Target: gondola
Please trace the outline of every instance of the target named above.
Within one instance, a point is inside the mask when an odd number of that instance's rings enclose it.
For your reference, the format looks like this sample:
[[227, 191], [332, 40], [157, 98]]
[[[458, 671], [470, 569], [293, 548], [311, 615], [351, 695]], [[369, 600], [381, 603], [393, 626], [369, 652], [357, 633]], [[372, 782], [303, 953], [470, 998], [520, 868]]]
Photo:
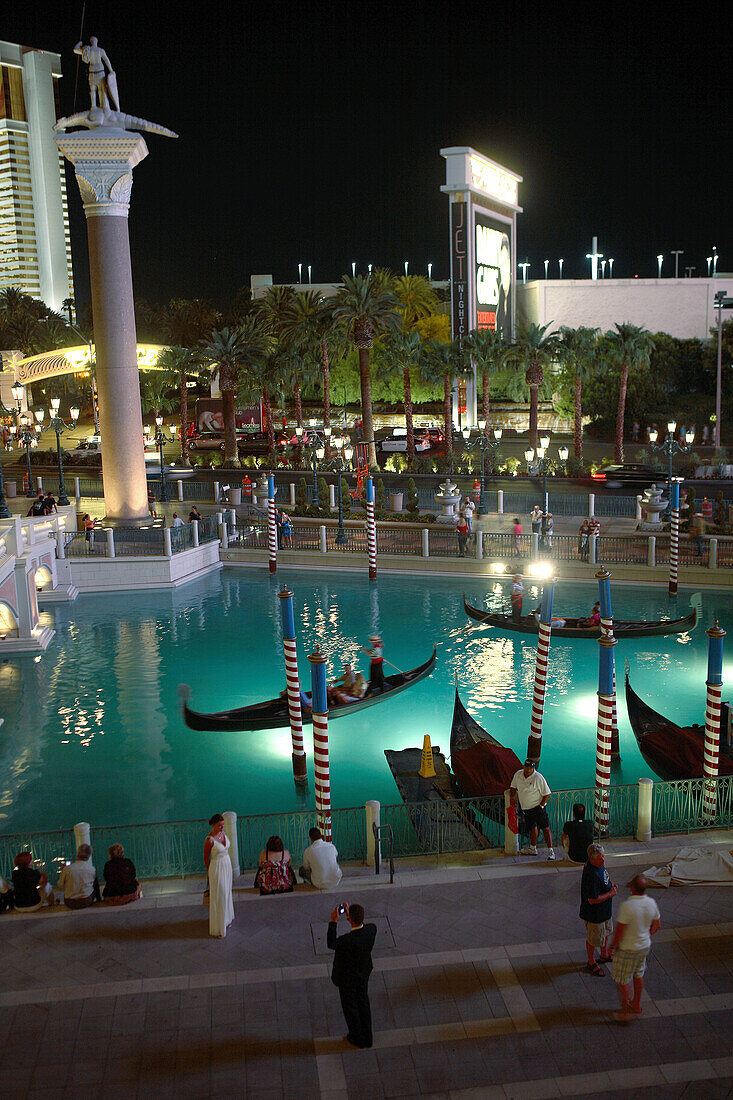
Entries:
[[[642, 756], [652, 771], [663, 780], [672, 781], [703, 777], [703, 752], [705, 727], [697, 724], [686, 727], [680, 727], [649, 707], [631, 688], [627, 662], [625, 687], [628, 717]], [[720, 776], [733, 775], [733, 753], [725, 747], [721, 739], [718, 771]]]
[[[637, 621], [613, 620], [613, 635], [620, 640], [640, 637], [668, 635], [692, 630], [697, 623], [698, 608], [693, 604], [691, 612], [687, 615], [678, 619], [647, 621]], [[468, 605], [464, 594], [463, 602], [466, 615], [479, 622], [506, 630], [534, 634], [539, 634], [539, 616], [534, 614], [521, 616], [517, 622], [513, 620], [511, 614], [494, 613]], [[564, 626], [552, 626], [552, 636], [576, 638], [598, 639], [601, 633], [600, 626], [591, 627], [582, 625], [583, 618], [566, 617]]]
[[[256, 730], [284, 727], [289, 725], [287, 697], [283, 696], [246, 706], [209, 714], [194, 711], [187, 705], [191, 692], [188, 685], [180, 684], [178, 693], [182, 703], [184, 721], [189, 728], [201, 731], [225, 731]], [[430, 659], [423, 664], [409, 671], [384, 677], [386, 689], [375, 693], [369, 687], [364, 697], [350, 704], [329, 707], [328, 716], [332, 720], [382, 702], [394, 696], [430, 675], [436, 663], [437, 651], [435, 645]], [[311, 713], [303, 711], [302, 718], [304, 724], [312, 721]]]
[[459, 792], [464, 797], [481, 797], [501, 794], [510, 787], [512, 778], [522, 767], [522, 763], [512, 749], [504, 746], [481, 727], [465, 708], [456, 689], [450, 742], [451, 765]]

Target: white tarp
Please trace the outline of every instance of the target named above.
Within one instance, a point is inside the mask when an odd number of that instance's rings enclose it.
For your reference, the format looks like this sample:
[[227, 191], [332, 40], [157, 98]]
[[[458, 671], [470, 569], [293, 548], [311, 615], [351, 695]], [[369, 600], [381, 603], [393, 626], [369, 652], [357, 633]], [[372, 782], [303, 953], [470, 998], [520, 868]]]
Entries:
[[682, 847], [670, 863], [654, 866], [644, 872], [648, 883], [665, 887], [672, 885], [699, 886], [719, 885], [724, 886], [733, 886], [733, 850], [717, 848]]

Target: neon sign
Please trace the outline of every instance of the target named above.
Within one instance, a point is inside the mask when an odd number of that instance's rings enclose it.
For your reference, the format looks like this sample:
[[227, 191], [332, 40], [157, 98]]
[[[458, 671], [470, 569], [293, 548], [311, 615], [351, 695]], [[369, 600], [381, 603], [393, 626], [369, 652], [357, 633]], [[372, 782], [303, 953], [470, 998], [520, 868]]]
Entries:
[[496, 166], [473, 154], [470, 158], [472, 188], [510, 205], [518, 206], [518, 181]]

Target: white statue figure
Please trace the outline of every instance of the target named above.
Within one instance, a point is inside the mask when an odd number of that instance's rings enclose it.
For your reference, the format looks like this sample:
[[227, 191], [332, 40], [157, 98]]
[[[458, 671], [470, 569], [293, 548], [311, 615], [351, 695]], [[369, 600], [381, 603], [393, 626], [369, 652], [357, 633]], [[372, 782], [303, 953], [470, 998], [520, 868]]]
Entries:
[[[80, 40], [74, 48], [74, 52], [82, 57], [83, 62], [89, 66], [89, 84], [92, 110], [99, 105], [103, 110], [111, 106], [118, 113], [120, 109], [117, 88], [116, 75], [105, 51], [98, 44], [98, 38], [91, 36], [89, 46], [84, 46]], [[96, 102], [99, 95], [99, 104]]]
[[116, 76], [106, 53], [98, 44], [97, 37], [90, 37], [90, 45], [84, 46], [80, 40], [73, 49], [89, 67], [89, 79], [91, 107], [88, 111], [82, 111], [58, 120], [54, 126], [54, 131], [58, 132], [66, 130], [74, 126], [83, 126], [90, 129], [109, 128], [120, 130], [137, 130], [150, 132], [175, 138], [177, 134], [166, 128], [143, 119], [120, 112]]

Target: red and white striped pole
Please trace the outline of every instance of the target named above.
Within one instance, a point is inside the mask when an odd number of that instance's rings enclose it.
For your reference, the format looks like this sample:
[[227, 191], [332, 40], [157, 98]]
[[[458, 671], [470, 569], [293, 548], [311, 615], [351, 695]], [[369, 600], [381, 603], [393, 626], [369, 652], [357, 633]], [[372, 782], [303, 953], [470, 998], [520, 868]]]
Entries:
[[298, 670], [292, 593], [285, 585], [278, 594], [281, 601], [281, 611], [288, 705], [291, 731], [293, 776], [296, 783], [307, 783], [307, 763], [304, 745], [301, 706], [299, 674]]
[[670, 508], [671, 512], [669, 562], [669, 577], [668, 590], [669, 596], [676, 596], [678, 589], [678, 563], [679, 541], [679, 518], [680, 490], [679, 481], [673, 478], [670, 488]]
[[314, 749], [314, 758], [315, 796], [318, 825], [326, 841], [331, 841], [331, 807], [328, 735], [328, 710], [326, 683], [326, 659], [318, 646], [308, 659], [311, 663], [312, 707], [312, 714]]
[[717, 780], [719, 772], [719, 748], [722, 683], [723, 642], [726, 632], [716, 623], [706, 631], [709, 641], [706, 709], [705, 720], [705, 734], [703, 764], [703, 822], [711, 825], [717, 816]]
[[541, 606], [537, 650], [530, 734], [528, 739], [527, 758], [538, 764], [540, 759], [542, 743], [542, 726], [549, 654], [554, 588], [554, 579], [544, 586]]
[[[613, 637], [613, 621], [611, 605], [610, 572], [602, 568], [595, 575], [599, 583], [600, 621], [601, 634], [609, 637]], [[616, 699], [615, 660], [613, 666], [613, 699], [611, 745], [611, 759], [618, 759], [620, 755]]]
[[268, 477], [268, 536], [269, 558], [269, 573], [274, 574], [277, 568], [277, 531], [275, 513], [275, 498], [274, 477], [271, 473]]
[[614, 637], [603, 634], [599, 639], [600, 650], [597, 731], [595, 811], [594, 816], [596, 833], [601, 836], [609, 834], [609, 794], [611, 770], [611, 744], [613, 724], [613, 714], [615, 713], [614, 658], [613, 650], [618, 642]]
[[366, 480], [366, 502], [367, 532], [369, 575], [370, 582], [376, 580], [377, 574], [376, 558], [377, 554], [377, 545], [375, 515], [374, 492], [373, 479], [369, 476]]

